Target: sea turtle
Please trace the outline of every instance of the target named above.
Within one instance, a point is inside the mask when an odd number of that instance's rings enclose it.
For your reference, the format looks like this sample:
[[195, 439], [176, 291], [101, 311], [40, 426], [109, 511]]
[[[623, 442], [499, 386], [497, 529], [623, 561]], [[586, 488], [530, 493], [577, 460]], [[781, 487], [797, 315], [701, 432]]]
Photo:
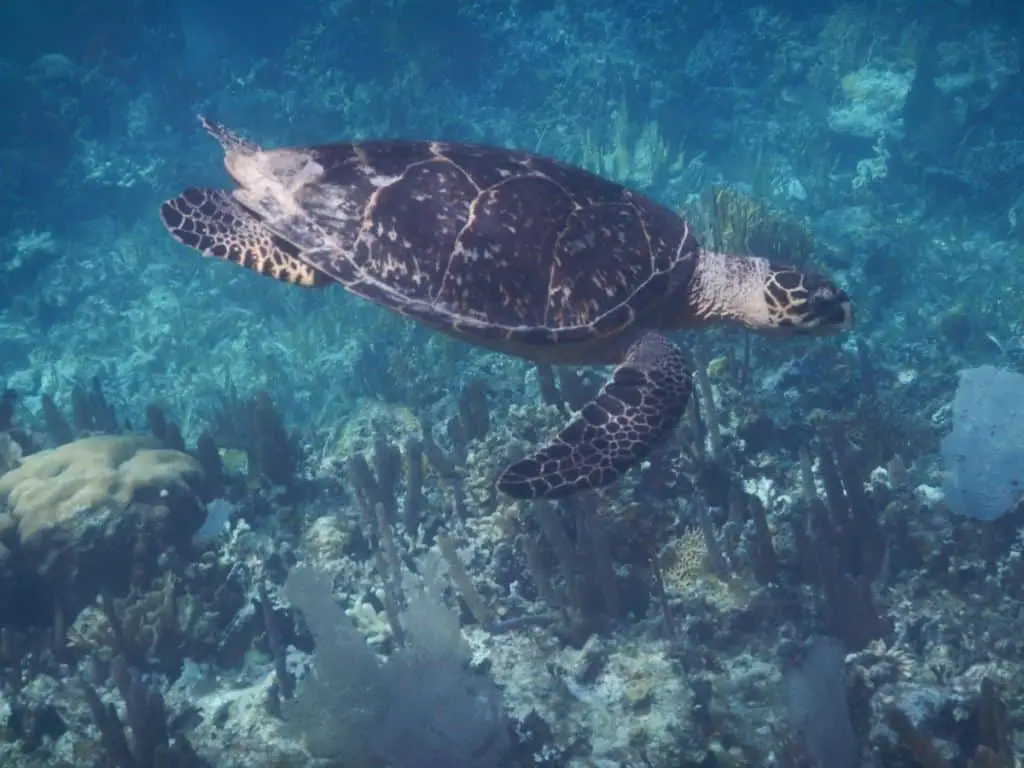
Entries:
[[376, 140], [266, 150], [201, 117], [205, 129], [220, 142], [235, 190], [191, 188], [161, 205], [161, 220], [175, 239], [207, 256], [228, 260], [283, 281], [310, 288], [339, 283], [348, 291], [432, 328], [489, 349], [552, 365], [617, 365], [601, 391], [547, 444], [503, 470], [497, 482], [500, 490], [517, 498], [554, 498], [612, 483], [645, 456], [676, 427], [690, 398], [691, 376], [680, 349], [661, 333], [731, 323], [759, 332], [816, 335], [836, 332], [852, 325], [852, 308], [847, 295], [824, 277], [757, 258], [723, 254], [702, 248], [688, 224], [672, 211], [625, 187], [553, 159], [498, 147], [436, 141]]

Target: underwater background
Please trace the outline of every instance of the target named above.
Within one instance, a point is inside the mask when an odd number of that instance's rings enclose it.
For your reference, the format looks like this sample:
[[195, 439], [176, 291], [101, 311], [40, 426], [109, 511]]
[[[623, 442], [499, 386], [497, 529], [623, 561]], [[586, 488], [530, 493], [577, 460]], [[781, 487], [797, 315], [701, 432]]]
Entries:
[[[1024, 4], [1005, 0], [834, 2], [470, 0], [324, 0], [288, 3], [184, 0], [11, 0], [0, 7], [0, 766], [283, 766], [717, 768], [742, 766], [1015, 768], [1024, 753], [1024, 356]], [[709, 245], [822, 269], [853, 298], [858, 322], [853, 332], [822, 339], [770, 339], [723, 329], [675, 336], [695, 370], [695, 400], [672, 438], [618, 484], [558, 502], [520, 503], [495, 491], [497, 473], [557, 430], [601, 385], [609, 370], [538, 366], [437, 335], [337, 289], [307, 292], [189, 252], [166, 235], [158, 205], [188, 185], [228, 186], [221, 153], [195, 120], [202, 113], [266, 147], [369, 138], [425, 138], [492, 143], [546, 154], [630, 186], [685, 216]]]

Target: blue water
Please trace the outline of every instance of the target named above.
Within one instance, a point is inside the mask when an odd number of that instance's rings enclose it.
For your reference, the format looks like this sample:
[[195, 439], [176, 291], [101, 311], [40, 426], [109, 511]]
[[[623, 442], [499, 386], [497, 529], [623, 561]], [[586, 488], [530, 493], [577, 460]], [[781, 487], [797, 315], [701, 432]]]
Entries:
[[[117, 654], [178, 712], [194, 694], [189, 675], [233, 677], [239, 690], [268, 674], [291, 646], [290, 675], [327, 655], [321, 633], [294, 627], [278, 589], [296, 562], [327, 572], [342, 606], [373, 606], [381, 657], [403, 646], [385, 618], [389, 601], [405, 623], [421, 621], [425, 603], [441, 617], [434, 668], [423, 637], [407, 642], [397, 662], [366, 670], [361, 684], [403, 691], [404, 674], [442, 692], [463, 687], [494, 705], [496, 682], [516, 735], [496, 737], [470, 717], [455, 756], [477, 749], [478, 765], [729, 765], [799, 765], [932, 766], [911, 745], [941, 740], [958, 766], [986, 745], [1009, 765], [1024, 711], [1020, 603], [1024, 593], [1019, 467], [1024, 438], [1009, 426], [983, 434], [966, 423], [989, 402], [952, 406], [962, 371], [982, 367], [1024, 373], [1024, 14], [1017, 3], [982, 0], [826, 4], [796, 1], [690, 3], [535, 0], [250, 2], [13, 0], [0, 6], [0, 385], [0, 617], [4, 664], [72, 682], [98, 658], [91, 684], [114, 701], [108, 658]], [[471, 142], [535, 152], [618, 182], [685, 218], [703, 246], [822, 272], [852, 299], [855, 328], [820, 338], [772, 338], [718, 325], [700, 334], [669, 332], [696, 376], [689, 414], [617, 483], [555, 503], [547, 516], [495, 489], [498, 473], [555, 434], [601, 385], [611, 369], [593, 365], [569, 374], [445, 336], [341, 289], [304, 290], [198, 254], [168, 237], [157, 211], [188, 187], [232, 188], [220, 147], [202, 131], [200, 113], [266, 149], [385, 138]], [[72, 627], [101, 594], [114, 595], [124, 616], [169, 579], [214, 620], [131, 650], [39, 640]], [[1, 478], [33, 455], [105, 434], [148, 439], [208, 463], [180, 483], [160, 473], [129, 481], [116, 467], [33, 469], [59, 500]], [[110, 744], [59, 705], [41, 737], [21, 725], [48, 705], [38, 693], [4, 727], [2, 764], [49, 763], [81, 741], [118, 766]], [[437, 756], [464, 718], [395, 710], [366, 722], [392, 724], [391, 760], [420, 766], [402, 745], [431, 727]], [[416, 602], [405, 569], [426, 575], [439, 534], [454, 538], [478, 597], [459, 574], [439, 577], [446, 597]], [[228, 747], [191, 723], [186, 733], [208, 765], [250, 764], [286, 749], [251, 735]], [[343, 750], [312, 704], [289, 735], [348, 756], [370, 748], [352, 734], [373, 726], [354, 718]], [[983, 469], [965, 478], [940, 446], [960, 418], [972, 462]], [[526, 242], [530, 221], [511, 212], [529, 269], [548, 269], [541, 247]], [[451, 625], [452, 608], [481, 659], [471, 676]], [[265, 580], [277, 609], [270, 619], [243, 617]], [[173, 536], [142, 513], [175, 498]], [[813, 733], [841, 733], [845, 752], [830, 764]], [[133, 522], [89, 527], [105, 503]], [[993, 725], [995, 696], [1010, 714], [1001, 742]], [[435, 679], [453, 660], [470, 682]], [[785, 744], [811, 763], [773, 761]], [[955, 512], [942, 496], [956, 470]], [[28, 681], [0, 683], [0, 701]], [[497, 285], [479, 266], [478, 287]]]

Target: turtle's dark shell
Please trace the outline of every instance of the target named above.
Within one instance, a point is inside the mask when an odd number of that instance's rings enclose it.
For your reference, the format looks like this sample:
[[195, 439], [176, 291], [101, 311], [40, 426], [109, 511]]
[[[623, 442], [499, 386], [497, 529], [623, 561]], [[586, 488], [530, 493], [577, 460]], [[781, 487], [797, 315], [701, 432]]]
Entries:
[[[684, 221], [663, 206], [586, 171], [523, 152], [485, 146], [409, 141], [378, 141], [262, 151], [244, 146], [226, 165], [242, 186], [235, 194], [268, 228], [298, 250], [300, 260], [359, 295], [395, 310], [471, 339], [538, 345], [568, 343], [617, 336], [636, 323], [660, 316], [671, 286], [687, 285], [699, 247]], [[251, 179], [269, 177], [280, 179], [297, 205], [299, 215], [286, 215], [264, 194], [248, 194], [257, 186]]]

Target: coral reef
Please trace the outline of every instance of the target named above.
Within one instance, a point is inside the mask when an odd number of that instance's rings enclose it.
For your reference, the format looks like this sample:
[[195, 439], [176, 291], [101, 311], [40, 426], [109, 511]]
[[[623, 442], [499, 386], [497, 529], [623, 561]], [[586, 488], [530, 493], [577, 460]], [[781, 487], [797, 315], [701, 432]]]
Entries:
[[[5, 766], [318, 766], [335, 760], [557, 768], [1016, 768], [1024, 755], [1024, 539], [1013, 466], [986, 520], [968, 498], [951, 498], [940, 446], [954, 427], [959, 372], [983, 366], [1024, 373], [1023, 5], [982, 0], [923, 3], [569, 3], [558, 0], [357, 3], [327, 0], [289, 6], [111, 1], [104, 6], [7, 4], [1, 7], [0, 236], [0, 762]], [[599, 387], [605, 371], [530, 364], [471, 347], [328, 290], [305, 293], [213, 264], [186, 260], [160, 232], [155, 208], [185, 177], [220, 186], [212, 155], [190, 124], [201, 111], [275, 145], [401, 135], [487, 142], [539, 151], [607, 175], [684, 213], [706, 246], [823, 267], [856, 299], [857, 333], [839, 340], [773, 341], [722, 331], [678, 339], [695, 367], [695, 400], [673, 438], [616, 486], [558, 503], [519, 504], [495, 492], [494, 475], [564, 423]], [[981, 447], [970, 458], [988, 470], [994, 454]]]

